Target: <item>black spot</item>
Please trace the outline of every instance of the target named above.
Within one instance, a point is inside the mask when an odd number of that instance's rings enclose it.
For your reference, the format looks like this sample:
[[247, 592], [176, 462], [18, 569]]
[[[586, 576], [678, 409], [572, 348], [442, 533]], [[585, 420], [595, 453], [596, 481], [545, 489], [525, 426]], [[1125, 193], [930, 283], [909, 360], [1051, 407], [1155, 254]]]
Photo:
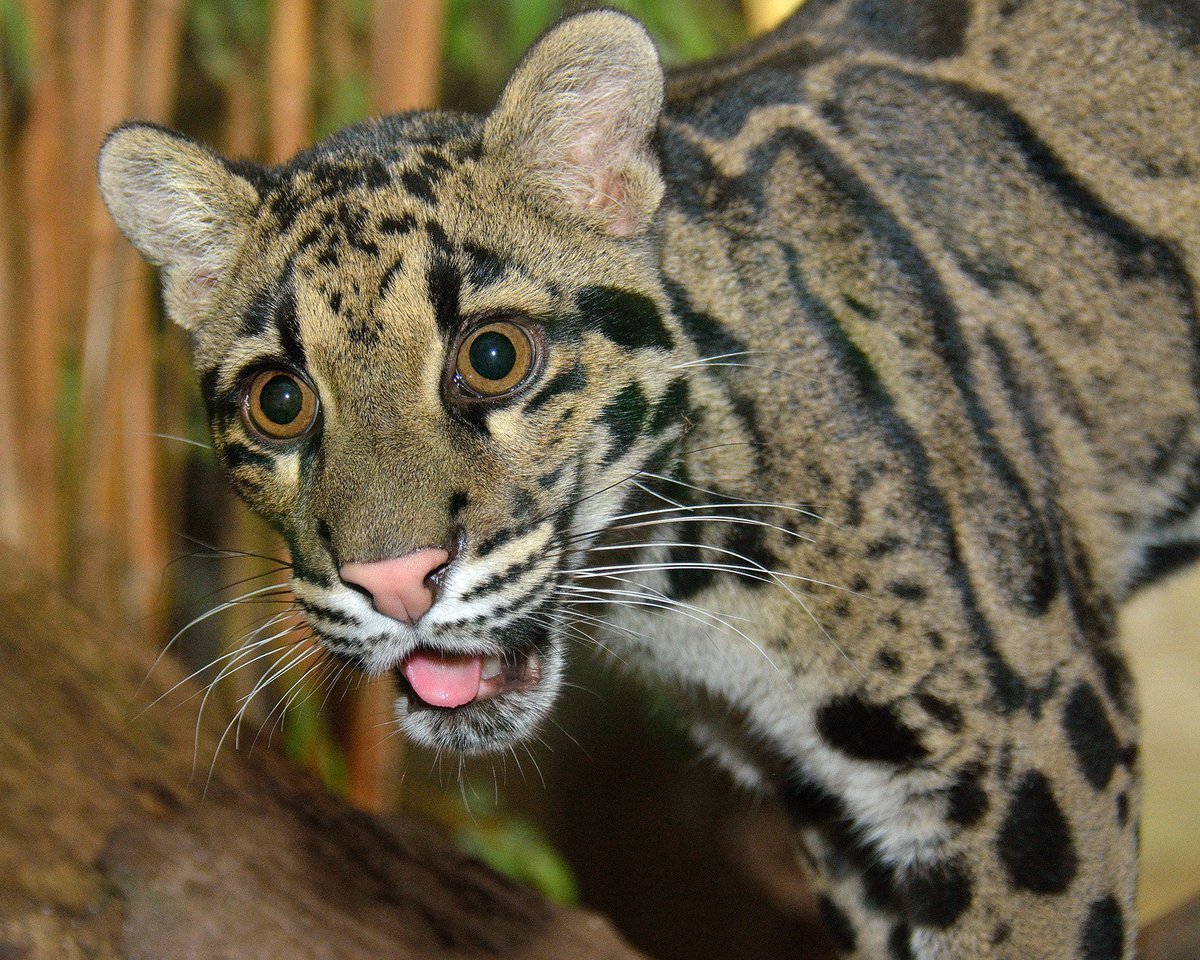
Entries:
[[915, 583], [904, 581], [890, 583], [888, 589], [897, 597], [905, 600], [914, 601], [918, 601], [924, 599], [927, 593], [924, 587]]
[[763, 527], [749, 524], [734, 524], [726, 537], [724, 548], [732, 552], [732, 556], [725, 554], [738, 565], [745, 565], [752, 568], [748, 576], [742, 578], [743, 585], [750, 589], [762, 589], [774, 582], [769, 576], [768, 572], [777, 568], [778, 560], [765, 544]]
[[527, 413], [535, 411], [557, 396], [581, 390], [587, 386], [588, 381], [583, 365], [576, 361], [571, 367], [557, 374], [550, 380], [530, 399], [525, 408]]
[[449, 497], [448, 511], [450, 518], [454, 518], [465, 509], [469, 502], [469, 497], [467, 492], [463, 490], [457, 490]]
[[393, 235], [404, 235], [412, 232], [417, 227], [417, 220], [410, 214], [406, 213], [398, 218], [387, 216], [381, 218], [376, 229], [381, 233]]
[[1200, 559], [1200, 541], [1190, 540], [1151, 545], [1144, 550], [1131, 590], [1151, 584], [1191, 565]]
[[505, 261], [497, 254], [469, 242], [462, 245], [462, 250], [468, 259], [468, 264], [466, 276], [471, 285], [478, 290], [497, 282], [504, 274], [506, 270]]
[[903, 723], [891, 705], [872, 703], [855, 694], [833, 699], [817, 712], [817, 728], [822, 737], [833, 747], [856, 759], [901, 764], [911, 764], [925, 758], [928, 754], [918, 734]]
[[428, 269], [427, 278], [428, 295], [433, 305], [438, 328], [445, 334], [450, 334], [457, 330], [460, 320], [460, 305], [461, 277], [456, 267], [446, 258], [436, 257]]
[[301, 599], [297, 599], [298, 605], [316, 618], [338, 625], [349, 626], [360, 626], [359, 621], [354, 617], [315, 602]]
[[291, 228], [304, 206], [291, 190], [281, 189], [274, 193], [268, 202], [269, 211], [275, 216], [280, 233], [285, 233]]
[[930, 694], [922, 693], [916, 696], [917, 701], [927, 713], [936, 720], [947, 730], [952, 733], [957, 733], [961, 731], [963, 724], [963, 717], [961, 709], [956, 705], [943, 700]]
[[456, 252], [454, 246], [450, 241], [446, 233], [439, 223], [431, 220], [424, 223], [424, 230], [429, 241], [435, 251], [451, 256]]
[[330, 238], [325, 248], [320, 254], [317, 259], [317, 263], [322, 266], [333, 267], [338, 266], [339, 262], [338, 244], [340, 241], [340, 236], [335, 233]]
[[612, 434], [612, 438], [609, 450], [602, 463], [608, 465], [626, 453], [639, 434], [648, 410], [648, 404], [644, 393], [635, 382], [627, 386], [603, 408], [600, 419], [607, 425]]
[[1078, 862], [1069, 826], [1052, 792], [1049, 781], [1041, 772], [1034, 770], [1026, 773], [1012, 793], [1010, 805], [997, 838], [998, 851], [1013, 884], [1017, 888], [1043, 894], [1055, 894], [1064, 892], [1076, 875]]
[[1116, 802], [1118, 825], [1123, 828], [1127, 825], [1129, 817], [1129, 799], [1127, 793], [1123, 792], [1118, 795]]
[[264, 291], [255, 298], [243, 315], [239, 330], [240, 336], [245, 337], [259, 336], [267, 330], [272, 321], [275, 300], [273, 291]]
[[883, 669], [891, 673], [899, 673], [903, 667], [903, 662], [900, 656], [890, 649], [881, 649], [875, 656], [876, 663]]
[[606, 286], [592, 286], [581, 289], [575, 296], [575, 305], [582, 321], [619, 345], [630, 349], [653, 348], [668, 350], [673, 347], [673, 340], [656, 305], [649, 297], [639, 293]]
[[986, 813], [989, 805], [987, 793], [980, 784], [984, 770], [978, 764], [968, 764], [960, 770], [954, 782], [947, 792], [947, 817], [949, 821], [962, 827], [972, 826], [980, 821]]
[[339, 315], [341, 311], [343, 303], [343, 295], [341, 291], [332, 291], [328, 297], [328, 304], [331, 310], [335, 315]]
[[1007, 923], [1000, 923], [993, 931], [990, 940], [991, 946], [999, 946], [1008, 941], [1011, 935], [1011, 926]]
[[285, 286], [275, 306], [274, 318], [276, 330], [280, 336], [280, 346], [289, 362], [299, 370], [304, 370], [305, 362], [304, 343], [300, 343], [300, 320], [296, 315], [296, 297], [289, 277], [284, 278]]
[[538, 477], [537, 481], [540, 488], [546, 490], [553, 488], [558, 483], [562, 476], [565, 469], [565, 463], [555, 468], [549, 472]]
[[899, 923], [891, 930], [888, 940], [889, 955], [892, 960], [913, 960], [910, 944], [911, 930], [907, 924]]
[[876, 559], [893, 552], [903, 544], [899, 537], [891, 536], [886, 536], [872, 542], [867, 547], [865, 553], [866, 559]]
[[857, 939], [856, 932], [848, 916], [828, 897], [823, 895], [818, 898], [818, 906], [821, 917], [830, 933], [835, 945], [842, 951], [848, 953], [853, 952], [857, 945]]
[[366, 323], [353, 323], [347, 327], [347, 337], [353, 343], [362, 347], [371, 347], [377, 344], [379, 340], [381, 329], [378, 325]]
[[911, 868], [900, 875], [897, 891], [910, 922], [915, 925], [945, 929], [954, 923], [970, 905], [973, 894], [971, 875], [961, 858], [949, 861]]
[[1000, 783], [1006, 785], [1010, 777], [1012, 771], [1013, 755], [1014, 752], [1011, 743], [1007, 743], [1002, 744], [998, 753], [996, 767], [997, 778]]
[[429, 171], [424, 167], [404, 172], [400, 175], [400, 181], [403, 186], [412, 196], [429, 205], [436, 205], [436, 196], [432, 189], [436, 183], [436, 179], [429, 176]]
[[651, 434], [657, 435], [670, 426], [680, 423], [686, 415], [688, 408], [688, 385], [683, 377], [671, 381], [656, 405], [648, 428]]
[[1080, 960], [1121, 960], [1124, 954], [1124, 925], [1121, 907], [1114, 897], [1109, 896], [1092, 903], [1082, 928], [1080, 942]]
[[783, 805], [793, 822], [799, 826], [817, 826], [841, 821], [846, 816], [841, 801], [833, 794], [803, 773], [789, 775], [781, 790], [781, 798]]
[[386, 270], [379, 281], [378, 290], [379, 297], [384, 297], [390, 288], [395, 277], [403, 268], [403, 258], [397, 258], [393, 264]]
[[1108, 785], [1114, 769], [1120, 761], [1120, 745], [1100, 698], [1089, 684], [1081, 682], [1072, 691], [1066, 701], [1063, 712], [1063, 724], [1069, 743], [1083, 774], [1094, 789], [1101, 790]]
[[945, 640], [941, 633], [935, 630], [931, 630], [926, 633], [927, 639], [934, 650], [941, 651], [945, 649]]
[[318, 518], [316, 525], [316, 533], [331, 556], [336, 560], [336, 552], [333, 543], [332, 532], [329, 524], [325, 518]]
[[219, 366], [204, 371], [199, 378], [200, 391], [210, 420], [224, 422], [239, 415], [240, 405], [240, 388], [218, 393]]
[[338, 206], [338, 216], [345, 232], [347, 242], [354, 248], [371, 256], [377, 256], [379, 252], [378, 244], [365, 238], [364, 233], [367, 228], [368, 215], [361, 205], [343, 203]]

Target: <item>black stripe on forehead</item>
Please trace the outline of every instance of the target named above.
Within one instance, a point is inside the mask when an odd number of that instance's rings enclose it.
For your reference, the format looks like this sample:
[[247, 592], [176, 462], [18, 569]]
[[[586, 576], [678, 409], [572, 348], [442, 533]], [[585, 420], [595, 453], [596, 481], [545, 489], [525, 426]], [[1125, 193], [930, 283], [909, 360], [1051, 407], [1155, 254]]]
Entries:
[[458, 269], [448, 257], [435, 253], [427, 273], [428, 294], [434, 310], [435, 317], [439, 330], [445, 334], [452, 334], [459, 328], [461, 315], [460, 306], [461, 284], [461, 275]]
[[479, 290], [500, 280], [507, 268], [504, 259], [494, 252], [468, 242], [462, 245], [462, 251], [468, 260], [466, 276], [472, 287]]
[[304, 369], [306, 358], [300, 331], [292, 271], [290, 264], [280, 284], [266, 289], [257, 296], [243, 316], [240, 332], [243, 337], [261, 336], [270, 328], [274, 328], [278, 338], [282, 356], [297, 369]]
[[592, 286], [581, 289], [575, 296], [575, 305], [581, 319], [586, 326], [598, 331], [620, 346], [633, 349], [648, 348], [671, 350], [674, 342], [654, 301], [642, 294], [609, 286]]

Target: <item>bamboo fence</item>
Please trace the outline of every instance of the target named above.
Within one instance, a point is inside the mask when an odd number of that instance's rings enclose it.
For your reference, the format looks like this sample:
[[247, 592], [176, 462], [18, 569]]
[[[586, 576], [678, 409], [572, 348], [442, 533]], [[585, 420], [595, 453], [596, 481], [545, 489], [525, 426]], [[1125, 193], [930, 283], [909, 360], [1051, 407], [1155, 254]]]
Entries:
[[[365, 75], [377, 111], [435, 105], [444, 5], [428, 0], [377, 0], [364, 30], [364, 5], [320, 0], [186, 2], [182, 0], [3, 0], [0, 4], [0, 293], [0, 540], [18, 546], [59, 577], [77, 599], [110, 620], [149, 622], [159, 634], [167, 628], [160, 609], [171, 602], [171, 587], [161, 587], [169, 558], [187, 548], [182, 538], [189, 442], [203, 443], [183, 336], [162, 323], [154, 278], [115, 229], [97, 194], [93, 165], [104, 131], [133, 116], [171, 125], [198, 115], [197, 130], [229, 154], [278, 163], [313, 141], [317, 128], [318, 72], [331, 87]], [[352, 799], [369, 808], [382, 806], [380, 733], [386, 700], [370, 687], [366, 695], [350, 690], [343, 713]], [[281, 547], [232, 497], [223, 495], [214, 527], [227, 532], [221, 547], [279, 556]], [[254, 616], [235, 611], [223, 628], [236, 637]], [[192, 102], [181, 104], [183, 82]]]

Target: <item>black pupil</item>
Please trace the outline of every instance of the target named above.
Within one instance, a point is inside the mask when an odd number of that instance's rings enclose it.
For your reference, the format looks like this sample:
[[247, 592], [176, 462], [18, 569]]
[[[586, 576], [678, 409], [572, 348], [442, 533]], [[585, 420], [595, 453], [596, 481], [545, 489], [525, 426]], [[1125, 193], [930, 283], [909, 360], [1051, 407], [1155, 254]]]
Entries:
[[470, 364], [478, 375], [488, 380], [499, 381], [508, 376], [515, 366], [517, 356], [515, 347], [508, 337], [496, 331], [488, 331], [481, 334], [473, 341], [469, 353]]
[[282, 427], [294, 423], [301, 413], [303, 405], [303, 398], [300, 386], [293, 377], [280, 374], [271, 378], [262, 389], [260, 395], [260, 406], [265, 416], [272, 422]]

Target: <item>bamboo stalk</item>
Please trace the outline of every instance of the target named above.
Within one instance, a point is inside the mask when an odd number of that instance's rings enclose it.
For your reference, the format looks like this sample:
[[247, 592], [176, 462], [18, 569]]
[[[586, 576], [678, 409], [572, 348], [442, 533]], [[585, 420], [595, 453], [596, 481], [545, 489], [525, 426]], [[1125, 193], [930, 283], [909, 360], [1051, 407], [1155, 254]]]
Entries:
[[[98, 194], [93, 190], [94, 201], [90, 219], [91, 254], [88, 267], [79, 415], [79, 439], [73, 479], [79, 484], [74, 498], [77, 555], [73, 565], [78, 575], [72, 578], [89, 602], [112, 611], [112, 600], [116, 595], [116, 559], [109, 539], [117, 527], [122, 505], [118, 492], [118, 446], [113, 437], [120, 428], [115, 384], [119, 371], [123, 329], [118, 317], [123, 284], [139, 284], [141, 275], [131, 249], [121, 241], [113, 223], [102, 211]], [[130, 111], [136, 0], [112, 0], [103, 7], [100, 37], [100, 71], [96, 85], [100, 91], [94, 116], [86, 129], [97, 132], [121, 121]]]
[[[160, 484], [160, 452], [163, 443], [152, 435], [161, 430], [158, 420], [158, 365], [153, 335], [155, 313], [148, 270], [139, 263], [137, 281], [124, 286], [120, 321], [125, 331], [121, 369], [125, 371], [119, 397], [119, 439], [124, 522], [120, 527], [124, 539], [126, 615], [140, 619], [150, 615], [168, 552], [165, 491]], [[182, 0], [151, 0], [142, 19], [141, 58], [133, 99], [137, 115], [161, 122], [168, 118], [174, 94], [183, 23]]]
[[373, 85], [373, 106], [377, 112], [385, 114], [407, 110], [433, 107], [438, 99], [445, 6], [443, 0], [375, 0], [373, 11], [371, 58]]
[[22, 321], [19, 334], [11, 341], [23, 357], [22, 430], [21, 442], [25, 460], [25, 493], [31, 526], [38, 531], [35, 551], [50, 568], [57, 568], [62, 560], [61, 539], [63, 519], [60, 500], [59, 466], [61, 437], [57, 417], [59, 400], [64, 321], [62, 306], [63, 236], [63, 82], [56, 20], [48, 0], [27, 0], [26, 17], [29, 24], [33, 72], [26, 125], [21, 140], [19, 162], [28, 248], [22, 294]]
[[[12, 545], [26, 545], [29, 528], [27, 491], [25, 485], [26, 468], [23, 458], [24, 446], [20, 443], [17, 416], [23, 405], [19, 403], [15, 364], [18, 324], [15, 293], [15, 239], [11, 217], [0, 215], [0, 542]], [[13, 100], [5, 74], [0, 70], [0, 210], [12, 210], [11, 118], [9, 107]]]
[[62, 294], [65, 315], [68, 319], [65, 341], [68, 348], [79, 349], [87, 306], [88, 278], [92, 260], [91, 223], [98, 210], [94, 197], [95, 138], [101, 131], [99, 115], [101, 64], [101, 25], [104, 11], [99, 0], [80, 0], [67, 7], [63, 43], [64, 97], [67, 101], [64, 111], [65, 129], [59, 130], [64, 142], [64, 165], [60, 207], [64, 212], [64, 222], [71, 225], [62, 236], [64, 254]]
[[309, 143], [313, 125], [312, 91], [313, 87], [315, 25], [316, 12], [314, 0], [275, 0], [268, 53], [268, 113], [270, 120], [270, 159], [275, 162], [284, 161]]

